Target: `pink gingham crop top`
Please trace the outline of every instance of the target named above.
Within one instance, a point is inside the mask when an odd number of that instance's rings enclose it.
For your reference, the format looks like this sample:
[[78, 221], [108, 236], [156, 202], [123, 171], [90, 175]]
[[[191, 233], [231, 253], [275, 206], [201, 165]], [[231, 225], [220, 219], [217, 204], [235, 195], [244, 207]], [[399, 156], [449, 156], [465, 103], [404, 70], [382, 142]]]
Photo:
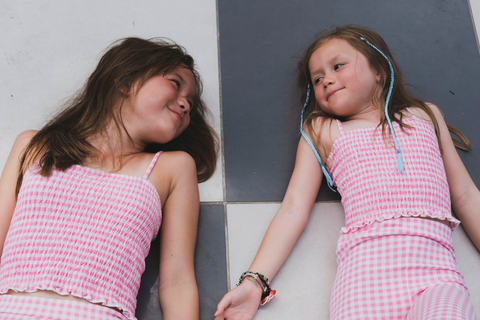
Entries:
[[34, 292], [38, 290], [50, 290], [62, 295], [72, 295], [93, 302], [120, 309], [128, 319], [135, 319], [136, 298], [140, 284], [141, 276], [145, 268], [145, 259], [149, 251], [151, 242], [157, 235], [162, 219], [160, 198], [156, 189], [147, 178], [161, 153], [157, 153], [143, 177], [114, 174], [78, 165], [74, 165], [64, 171], [53, 168], [52, 176], [47, 178], [40, 175], [32, 167], [25, 173], [10, 227], [5, 241], [0, 268], [0, 293], [4, 293], [11, 289], [18, 292]]
[[452, 216], [450, 193], [443, 162], [439, 149], [437, 137], [432, 125], [426, 121], [416, 117], [410, 113], [411, 117], [403, 120], [414, 129], [406, 129], [409, 134], [404, 133], [396, 122], [392, 122], [401, 149], [404, 167], [404, 172], [398, 173], [396, 162], [397, 158], [393, 143], [387, 147], [384, 141], [381, 128], [371, 127], [357, 129], [345, 132], [341, 122], [337, 120], [341, 135], [335, 140], [326, 163], [334, 183], [342, 197], [342, 202], [345, 213], [345, 227], [341, 230], [345, 233], [355, 231], [363, 226], [387, 219], [403, 217], [429, 217], [449, 221], [452, 229], [456, 227], [460, 222]]

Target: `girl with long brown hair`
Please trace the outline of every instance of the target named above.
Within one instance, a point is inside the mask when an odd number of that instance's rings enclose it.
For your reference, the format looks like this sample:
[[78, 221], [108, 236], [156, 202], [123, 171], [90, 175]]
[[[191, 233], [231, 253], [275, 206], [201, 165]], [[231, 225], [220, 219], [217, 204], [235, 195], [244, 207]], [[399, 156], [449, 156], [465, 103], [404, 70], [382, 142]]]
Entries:
[[364, 27], [346, 26], [324, 33], [310, 45], [298, 64], [298, 82], [303, 95], [301, 134], [294, 170], [282, 205], [270, 225], [250, 269], [241, 276], [239, 286], [224, 296], [217, 309], [215, 320], [248, 320], [253, 318], [260, 302], [264, 304], [275, 296], [268, 280], [275, 276], [304, 229], [324, 175], [329, 186], [341, 193], [346, 221], [337, 246], [337, 273], [331, 297], [330, 319], [476, 319], [464, 280], [457, 267], [452, 242], [452, 231], [460, 222], [451, 212], [452, 207], [475, 245], [480, 249], [480, 193], [467, 172], [454, 147], [470, 148], [468, 141], [458, 130], [450, 127], [462, 140], [454, 143], [439, 108], [415, 98], [407, 92], [401, 73], [385, 42], [376, 32]]
[[199, 206], [198, 182], [206, 181], [214, 173], [217, 154], [217, 136], [206, 120], [207, 108], [201, 99], [202, 85], [193, 60], [182, 47], [162, 39], [125, 38], [114, 43], [103, 56], [83, 89], [67, 104], [66, 108], [39, 131], [25, 131], [16, 139], [0, 180], [0, 319], [7, 316], [68, 319], [135, 319], [136, 297], [151, 241], [160, 233], [160, 250], [159, 298], [164, 319], [199, 319], [198, 293], [193, 264]]

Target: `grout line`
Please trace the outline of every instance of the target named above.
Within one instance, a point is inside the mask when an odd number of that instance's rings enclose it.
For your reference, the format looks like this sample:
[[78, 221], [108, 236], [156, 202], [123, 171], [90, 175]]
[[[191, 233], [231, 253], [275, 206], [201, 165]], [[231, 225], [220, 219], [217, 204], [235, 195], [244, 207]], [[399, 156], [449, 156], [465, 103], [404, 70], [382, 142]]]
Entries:
[[228, 219], [227, 210], [226, 193], [227, 195], [226, 186], [226, 180], [225, 157], [224, 138], [223, 115], [223, 107], [221, 73], [221, 66], [220, 43], [220, 38], [219, 15], [218, 0], [215, 1], [216, 11], [217, 35], [217, 49], [218, 69], [219, 91], [220, 120], [220, 129], [221, 151], [222, 175], [223, 199], [222, 203], [224, 208], [224, 226], [225, 242], [226, 266], [227, 286], [227, 290], [231, 291], [230, 276], [229, 246], [228, 227]]
[[476, 38], [477, 42], [477, 46], [479, 50], [479, 54], [480, 52], [480, 42], [479, 35], [477, 31], [475, 20], [475, 18], [472, 5], [471, 2], [473, 1], [471, 0], [466, 1], [468, 2], [472, 22], [474, 31]]
[[[237, 201], [236, 202], [232, 201], [231, 202], [227, 202], [227, 204], [232, 205], [242, 205], [263, 204], [280, 204], [283, 202], [281, 201], [247, 201], [243, 202]], [[315, 204], [334, 203], [341, 203], [341, 200], [327, 200], [323, 201], [315, 201]]]
[[218, 205], [222, 204], [223, 206], [224, 202], [225, 201], [200, 201], [200, 204], [203, 205]]

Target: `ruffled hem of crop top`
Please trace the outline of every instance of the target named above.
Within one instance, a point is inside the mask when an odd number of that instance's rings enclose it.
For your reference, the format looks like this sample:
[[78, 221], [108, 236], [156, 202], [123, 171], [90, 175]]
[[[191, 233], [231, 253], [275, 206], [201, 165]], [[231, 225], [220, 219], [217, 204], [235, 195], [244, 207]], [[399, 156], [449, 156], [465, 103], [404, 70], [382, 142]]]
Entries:
[[368, 226], [378, 222], [381, 222], [386, 220], [402, 218], [431, 218], [441, 220], [446, 220], [449, 222], [449, 226], [453, 231], [461, 223], [459, 220], [453, 217], [443, 216], [439, 215], [429, 214], [418, 212], [413, 212], [409, 213], [399, 213], [383, 215], [380, 217], [372, 219], [368, 221], [365, 221], [358, 225], [347, 227], [341, 227], [341, 233], [349, 233], [354, 232], [366, 226]]
[[356, 129], [345, 132], [342, 123], [337, 119], [340, 135], [333, 143], [326, 165], [342, 198], [342, 203], [345, 210], [345, 221], [346, 227], [341, 228], [342, 233], [353, 232], [365, 226], [389, 219], [405, 217], [426, 217], [449, 221], [451, 229], [455, 229], [461, 222], [452, 216], [451, 209], [450, 194], [443, 161], [439, 150], [437, 137], [431, 124], [426, 121], [415, 116], [412, 112], [408, 110], [412, 117], [404, 118], [404, 122], [412, 126], [406, 133], [402, 131], [397, 123], [393, 123], [402, 154], [404, 165], [404, 173], [397, 172], [395, 150], [384, 143], [381, 128], [371, 127]]

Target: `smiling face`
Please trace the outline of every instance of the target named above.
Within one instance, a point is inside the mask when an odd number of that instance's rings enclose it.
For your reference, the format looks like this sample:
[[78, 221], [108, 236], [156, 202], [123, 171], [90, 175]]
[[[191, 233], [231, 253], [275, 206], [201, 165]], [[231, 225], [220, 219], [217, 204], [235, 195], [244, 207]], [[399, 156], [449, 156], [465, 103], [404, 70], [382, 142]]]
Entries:
[[372, 101], [373, 95], [381, 78], [380, 74], [371, 68], [366, 58], [347, 42], [339, 39], [331, 39], [314, 51], [309, 60], [309, 68], [317, 102], [323, 111], [335, 116], [347, 118], [374, 107]]
[[149, 78], [137, 92], [132, 88], [132, 93], [127, 94], [123, 103], [123, 119], [128, 132], [134, 141], [136, 140], [143, 144], [154, 143], [159, 143], [164, 144], [176, 138], [186, 129], [190, 122], [190, 112], [196, 92], [196, 85], [194, 77], [191, 71], [187, 68], [181, 66], [176, 68], [166, 75], [159, 75]]

